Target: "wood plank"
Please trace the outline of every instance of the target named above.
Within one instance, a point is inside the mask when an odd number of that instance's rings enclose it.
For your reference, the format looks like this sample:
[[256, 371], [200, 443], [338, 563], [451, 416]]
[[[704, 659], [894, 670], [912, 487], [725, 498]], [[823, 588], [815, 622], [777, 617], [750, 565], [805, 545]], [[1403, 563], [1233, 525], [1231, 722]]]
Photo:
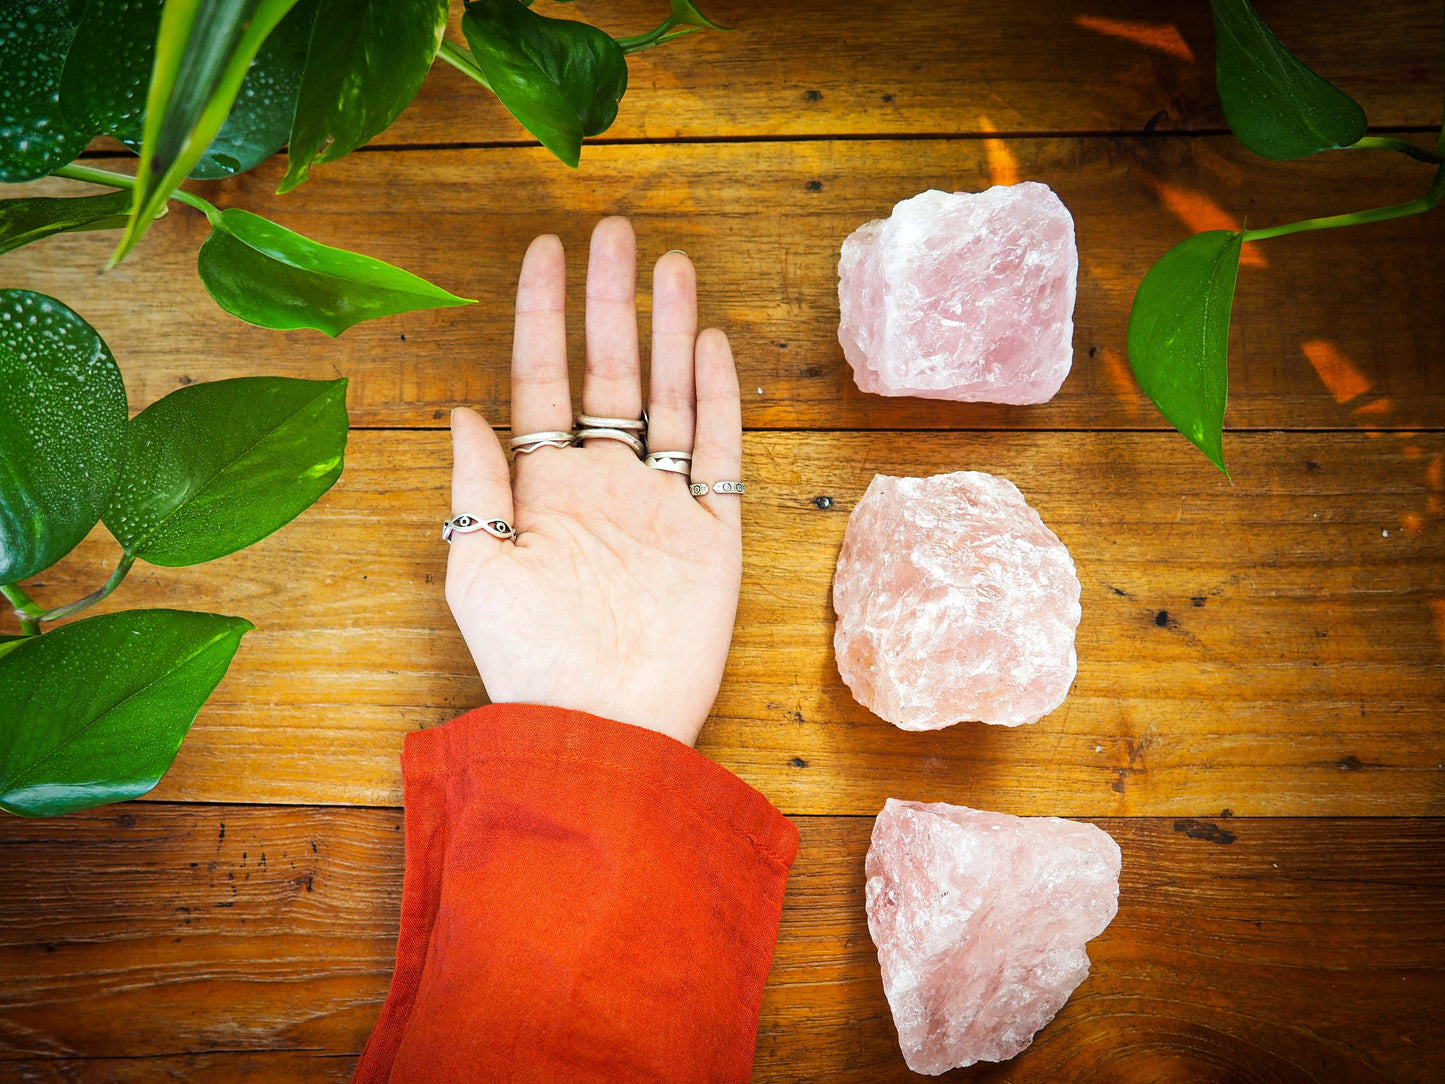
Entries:
[[[960, 802], [1020, 813], [1171, 815], [1426, 815], [1445, 811], [1445, 666], [1445, 559], [1441, 515], [1445, 433], [1377, 436], [1344, 433], [1232, 434], [1228, 446], [1236, 477], [1231, 485], [1172, 433], [749, 434], [744, 473], [750, 485], [743, 594], [730, 665], [701, 747], [791, 813], [874, 813], [889, 795]], [[137, 568], [108, 606], [174, 606], [245, 615], [258, 623], [155, 796], [175, 800], [397, 804], [399, 750], [406, 731], [441, 722], [482, 701], [482, 689], [442, 599], [446, 547], [436, 538], [449, 483], [449, 450], [443, 433], [353, 432], [347, 468], [336, 488], [310, 513], [252, 549], [195, 569]], [[968, 723], [924, 735], [900, 732], [857, 705], [838, 677], [832, 655], [831, 575], [849, 511], [876, 471], [922, 475], [969, 467], [1011, 477], [1073, 552], [1084, 589], [1078, 679], [1066, 704], [1036, 725], [1009, 730]], [[115, 548], [99, 534], [33, 588], [47, 606], [77, 598], [105, 579]]]
[[[150, 1080], [165, 1072], [229, 1081], [254, 1070], [273, 1080], [345, 1079], [376, 1015], [391, 969], [402, 873], [400, 817], [396, 810], [133, 805], [42, 822], [0, 821], [0, 929], [0, 1072], [28, 1080]], [[1285, 1081], [1432, 1081], [1445, 1071], [1445, 1051], [1431, 1040], [1445, 988], [1445, 878], [1440, 867], [1445, 821], [1230, 819], [1208, 840], [1203, 825], [1162, 819], [1101, 820], [1124, 853], [1119, 916], [1090, 947], [1093, 973], [1029, 1050], [1003, 1066], [953, 1074], [952, 1079], [1267, 1079]], [[864, 915], [862, 866], [872, 818], [801, 818], [802, 838], [762, 1012], [755, 1080], [905, 1081]]]
[[[126, 370], [132, 405], [139, 408], [187, 381], [269, 372], [308, 377], [349, 376], [352, 423], [361, 426], [442, 426], [453, 405], [474, 404], [500, 425], [508, 418], [511, 311], [521, 253], [536, 234], [559, 230], [574, 256], [572, 342], [581, 343], [582, 261], [592, 224], [606, 213], [629, 213], [636, 223], [645, 267], [669, 247], [691, 252], [700, 268], [702, 319], [732, 334], [745, 392], [745, 425], [761, 428], [1164, 428], [1165, 422], [1137, 390], [1127, 369], [1126, 328], [1135, 287], [1154, 261], [1193, 230], [1247, 217], [1256, 226], [1415, 198], [1429, 181], [1428, 167], [1382, 151], [1286, 165], [1256, 159], [1229, 137], [1175, 139], [1021, 139], [1007, 142], [1021, 177], [1046, 180], [1057, 189], [1076, 217], [1081, 258], [1073, 372], [1053, 402], [1033, 408], [889, 398], [859, 393], [837, 342], [837, 252], [848, 232], [920, 190], [985, 188], [991, 177], [987, 149], [977, 141], [881, 141], [598, 148], [582, 171], [567, 171], [542, 152], [520, 148], [368, 154], [345, 160], [324, 180], [281, 199], [272, 194], [277, 168], [202, 189], [221, 204], [246, 206], [316, 239], [388, 259], [481, 303], [369, 322], [332, 341], [316, 331], [262, 332], [225, 315], [205, 295], [193, 266], [206, 226], [194, 212], [179, 207], [118, 270], [98, 276], [115, 238], [100, 233], [63, 236], [6, 255], [7, 283], [51, 293], [75, 306], [101, 331]], [[1269, 267], [1245, 266], [1237, 296], [1228, 423], [1235, 427], [1416, 428], [1445, 422], [1445, 312], [1438, 283], [1445, 281], [1445, 213], [1360, 228], [1299, 235], [1258, 246]], [[1331, 394], [1315, 369], [1356, 372]], [[45, 182], [18, 191], [79, 191], [70, 182]]]
[[[736, 34], [703, 34], [630, 58], [629, 89], [606, 140], [858, 134], [973, 133], [983, 131], [1114, 131], [1223, 129], [1214, 84], [1213, 30], [1207, 6], [1187, 0], [1113, 0], [1107, 5], [1049, 0], [993, 5], [889, 5], [857, 0], [804, 0], [788, 4], [711, 0], [702, 9]], [[1440, 8], [1433, 0], [1408, 0], [1364, 6], [1333, 0], [1301, 5], [1265, 0], [1257, 8], [1281, 38], [1320, 72], [1358, 98], [1375, 126], [1439, 124], [1441, 104]], [[520, 140], [525, 134], [494, 98], [448, 66], [437, 64], [414, 105], [377, 141], [382, 144]], [[614, 34], [635, 34], [656, 24], [667, 7], [658, 0], [582, 0], [574, 7], [544, 6], [549, 17], [585, 16]]]

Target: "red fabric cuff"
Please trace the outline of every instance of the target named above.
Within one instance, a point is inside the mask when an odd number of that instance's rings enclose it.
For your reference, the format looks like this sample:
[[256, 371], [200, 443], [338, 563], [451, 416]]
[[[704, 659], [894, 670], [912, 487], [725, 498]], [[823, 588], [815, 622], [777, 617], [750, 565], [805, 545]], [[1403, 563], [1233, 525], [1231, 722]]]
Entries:
[[505, 704], [476, 709], [446, 725], [407, 736], [402, 759], [405, 789], [406, 865], [397, 965], [388, 997], [358, 1068], [355, 1081], [576, 1080], [747, 1081], [750, 1076], [760, 998], [773, 952], [788, 869], [797, 851], [797, 831], [762, 795], [719, 766], [668, 736], [587, 714], [540, 706]]

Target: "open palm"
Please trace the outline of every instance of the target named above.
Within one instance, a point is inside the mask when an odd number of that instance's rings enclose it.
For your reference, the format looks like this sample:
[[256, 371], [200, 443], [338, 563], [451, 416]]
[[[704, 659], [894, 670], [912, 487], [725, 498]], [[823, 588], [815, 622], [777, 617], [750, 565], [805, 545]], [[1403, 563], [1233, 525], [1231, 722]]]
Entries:
[[[447, 598], [493, 702], [537, 703], [576, 709], [660, 731], [692, 745], [715, 699], [731, 639], [741, 571], [739, 497], [731, 495], [690, 496], [686, 477], [648, 468], [623, 443], [591, 439], [584, 448], [544, 448], [516, 457], [514, 479], [495, 433], [479, 415], [465, 408], [454, 411], [453, 513], [508, 520], [521, 534], [515, 544], [480, 532], [454, 536], [447, 573]], [[741, 432], [737, 379], [726, 337], [715, 329], [697, 335], [695, 278], [687, 256], [669, 252], [655, 265], [648, 443], [653, 450], [693, 452], [693, 479], [708, 482], [740, 478]], [[626, 219], [600, 222], [593, 235], [587, 281], [586, 362], [581, 412], [605, 417], [638, 418], [643, 407], [635, 303], [635, 241]], [[534, 240], [524, 260], [518, 288], [512, 379], [513, 435], [573, 428], [565, 337], [565, 258], [557, 237]]]

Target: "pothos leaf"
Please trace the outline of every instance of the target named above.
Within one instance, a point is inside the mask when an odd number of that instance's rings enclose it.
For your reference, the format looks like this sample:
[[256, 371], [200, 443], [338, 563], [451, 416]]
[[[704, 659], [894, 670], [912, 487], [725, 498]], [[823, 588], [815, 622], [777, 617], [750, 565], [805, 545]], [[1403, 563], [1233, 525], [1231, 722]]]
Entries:
[[1280, 160], [1300, 158], [1328, 149], [1350, 146], [1365, 135], [1367, 124], [1363, 110], [1351, 97], [1307, 67], [1295, 54], [1283, 45], [1255, 13], [1247, 0], [1210, 0], [1216, 31], [1216, 80], [1223, 110], [1233, 132], [1249, 149], [1266, 158]]
[[1129, 360], [1140, 386], [1169, 421], [1227, 475], [1222, 452], [1222, 434], [1228, 384], [1227, 363], [1228, 331], [1244, 233], [1216, 230], [1197, 234], [1168, 251], [1148, 272], [1137, 291], [1131, 313], [1127, 339]]
[[0, 183], [18, 183], [42, 177], [80, 155], [91, 134], [66, 122], [59, 109], [59, 84], [65, 58], [81, 16], [85, 0], [8, 0], [0, 5]]
[[512, 114], [553, 153], [569, 166], [578, 166], [582, 138], [605, 131], [613, 122], [627, 85], [627, 65], [622, 48], [601, 30], [581, 22], [546, 18], [532, 12], [518, 0], [469, 0], [462, 21], [462, 30], [492, 90]]
[[[141, 150], [144, 118], [164, 0], [90, 0], [71, 45], [60, 87], [63, 117], [87, 131], [111, 135], [135, 151]], [[199, 179], [215, 179], [251, 169], [286, 145], [317, 0], [300, 0], [266, 39], [247, 70], [236, 101], [219, 132], [189, 173]]]
[[7, 706], [0, 718], [0, 808], [26, 817], [50, 816], [133, 798], [150, 791], [170, 766], [202, 705], [223, 677], [250, 622], [240, 618], [172, 610], [141, 610], [113, 613], [74, 622], [26, 640], [0, 659], [0, 702]]
[[199, 160], [224, 123], [252, 61], [265, 39], [297, 0], [166, 0], [156, 43], [154, 64], [148, 94], [132, 216], [112, 261], [123, 258], [146, 231], [175, 188]]
[[127, 401], [120, 372], [104, 341], [79, 315], [52, 298], [27, 290], [0, 290], [0, 584], [14, 583], [49, 567], [79, 543], [99, 519], [114, 487], [124, 449]]
[[248, 377], [194, 384], [168, 394], [129, 422], [126, 459], [104, 522], [127, 553], [159, 565], [174, 567], [210, 561], [249, 546], [292, 520], [322, 496], [341, 474], [348, 431], [345, 379], [327, 382], [274, 377]]
[[448, 0], [320, 0], [290, 133], [288, 169], [277, 191], [288, 192], [306, 180], [311, 166], [339, 159], [364, 144], [385, 129], [414, 98], [437, 53], [447, 21]]
[[213, 231], [199, 251], [198, 267], [204, 285], [222, 308], [248, 322], [273, 329], [316, 328], [334, 337], [357, 322], [382, 316], [423, 309], [472, 303], [394, 266], [363, 255], [326, 246], [244, 210], [229, 207], [213, 219]]
[[82, 197], [31, 197], [0, 201], [0, 254], [52, 235], [72, 231], [121, 227], [125, 225], [132, 200], [129, 192], [119, 191], [98, 195]]

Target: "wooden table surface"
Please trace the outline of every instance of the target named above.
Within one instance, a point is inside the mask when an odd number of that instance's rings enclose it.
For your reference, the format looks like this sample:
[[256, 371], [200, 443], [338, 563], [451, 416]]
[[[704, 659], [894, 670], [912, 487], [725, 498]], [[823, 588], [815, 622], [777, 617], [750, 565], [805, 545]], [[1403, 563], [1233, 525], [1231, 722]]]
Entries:
[[[389, 984], [403, 873], [398, 753], [404, 735], [481, 703], [484, 694], [442, 598], [450, 407], [468, 402], [505, 426], [511, 295], [523, 247], [536, 233], [558, 231], [576, 258], [599, 215], [631, 215], [645, 262], [677, 246], [698, 263], [702, 319], [731, 332], [743, 377], [747, 497], [744, 591], [727, 679], [699, 748], [769, 796], [802, 832], [756, 1046], [756, 1081], [907, 1081], [864, 918], [862, 865], [873, 817], [888, 796], [1093, 820], [1117, 838], [1125, 855], [1118, 918], [1089, 948], [1093, 973], [1029, 1050], [1008, 1064], [955, 1071], [947, 1079], [1027, 1081], [1441, 1081], [1445, 1062], [1445, 214], [1287, 238], [1246, 253], [1233, 325], [1227, 480], [1164, 424], [1128, 376], [1124, 335], [1133, 288], [1154, 260], [1191, 231], [1244, 221], [1254, 227], [1412, 198], [1429, 183], [1428, 167], [1379, 151], [1279, 164], [1252, 157], [1225, 131], [1214, 88], [1212, 34], [1204, 0], [905, 5], [712, 0], [706, 10], [739, 34], [703, 35], [636, 57], [618, 123], [571, 172], [529, 141], [494, 99], [443, 65], [390, 132], [286, 198], [272, 195], [280, 164], [199, 190], [319, 238], [399, 263], [481, 304], [371, 322], [334, 342], [314, 332], [260, 332], [226, 316], [203, 295], [193, 265], [205, 222], [179, 207], [117, 271], [98, 276], [112, 236], [62, 236], [0, 259], [2, 283], [55, 293], [101, 330], [124, 368], [133, 411], [186, 382], [257, 373], [349, 378], [352, 431], [345, 474], [315, 509], [251, 550], [191, 570], [137, 567], [110, 607], [176, 606], [244, 615], [257, 623], [164, 781], [147, 800], [46, 821], [0, 821], [0, 1080], [347, 1080]], [[832, 662], [830, 577], [848, 513], [874, 473], [929, 474], [964, 468], [1010, 477], [1071, 549], [1084, 589], [1077, 684], [1059, 711], [1018, 731], [967, 723], [926, 735], [900, 732], [853, 701]], [[1081, 260], [1073, 372], [1051, 404], [1025, 408], [872, 397], [856, 390], [836, 339], [836, 253], [851, 229], [928, 187], [971, 190], [1023, 178], [1047, 181], [1075, 214]], [[1434, 0], [1259, 2], [1281, 38], [1362, 102], [1375, 129], [1427, 139], [1441, 120], [1441, 8]], [[101, 530], [30, 589], [45, 604], [69, 601], [104, 578], [116, 548]], [[660, 0], [577, 4], [617, 34], [653, 25]]]

